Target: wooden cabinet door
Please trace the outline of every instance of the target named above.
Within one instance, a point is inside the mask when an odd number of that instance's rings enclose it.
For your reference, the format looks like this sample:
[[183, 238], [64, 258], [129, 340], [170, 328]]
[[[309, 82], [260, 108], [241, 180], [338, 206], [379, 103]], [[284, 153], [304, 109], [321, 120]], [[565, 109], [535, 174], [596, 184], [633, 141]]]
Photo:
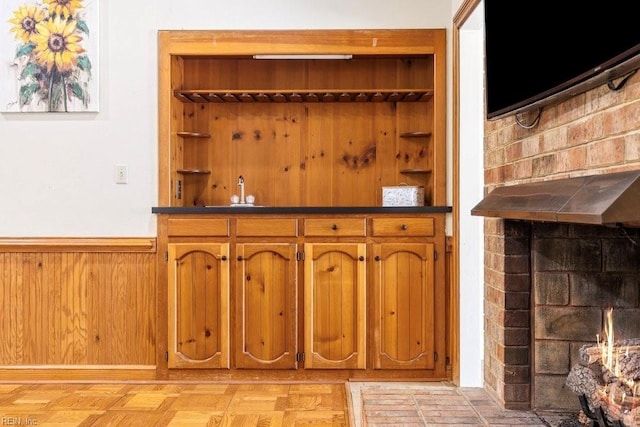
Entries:
[[416, 244], [404, 243], [400, 244], [373, 244], [374, 293], [373, 297], [374, 307], [374, 334], [372, 354], [375, 369], [434, 369], [436, 356], [435, 349], [434, 264], [434, 243]]
[[168, 335], [169, 341], [168, 364], [169, 368], [229, 368], [229, 244], [187, 244], [175, 243], [168, 245], [169, 259], [168, 273], [169, 281], [168, 307], [169, 315]]
[[238, 260], [236, 264], [235, 284], [236, 306], [235, 339], [236, 345], [235, 359], [237, 368], [266, 368], [293, 369], [297, 367], [296, 361], [297, 341], [296, 317], [297, 273], [296, 254], [297, 244], [272, 244], [236, 244]]
[[366, 243], [326, 244], [305, 244], [304, 320], [305, 324], [305, 368], [365, 369], [366, 361], [366, 315], [365, 311], [366, 297]]

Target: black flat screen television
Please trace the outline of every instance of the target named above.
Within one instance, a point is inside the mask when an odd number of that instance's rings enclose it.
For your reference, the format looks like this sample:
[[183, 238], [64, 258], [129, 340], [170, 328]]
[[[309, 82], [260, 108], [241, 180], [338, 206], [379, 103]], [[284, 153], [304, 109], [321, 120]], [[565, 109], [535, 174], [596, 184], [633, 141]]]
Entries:
[[485, 79], [486, 111], [487, 119], [495, 119], [556, 103], [600, 85], [624, 76], [640, 67], [640, 2], [625, 0], [592, 1], [576, 0], [483, 0], [485, 22]]

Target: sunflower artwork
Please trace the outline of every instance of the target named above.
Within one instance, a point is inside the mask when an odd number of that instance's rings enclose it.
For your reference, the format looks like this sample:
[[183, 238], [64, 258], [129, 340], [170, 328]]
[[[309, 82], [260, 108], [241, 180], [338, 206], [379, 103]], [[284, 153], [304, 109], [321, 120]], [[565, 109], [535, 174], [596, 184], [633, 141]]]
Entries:
[[97, 20], [90, 9], [97, 8], [96, 0], [91, 0], [91, 8], [82, 0], [41, 0], [41, 2], [19, 3], [12, 10], [10, 18], [5, 21], [9, 24], [8, 35], [14, 44], [15, 50], [8, 53], [8, 69], [5, 76], [0, 75], [3, 83], [2, 92], [7, 99], [2, 99], [4, 111], [18, 111], [27, 112], [38, 111], [51, 112], [96, 111], [97, 86], [95, 72], [96, 68], [91, 59], [95, 49], [94, 35], [90, 31], [91, 24], [97, 26]]

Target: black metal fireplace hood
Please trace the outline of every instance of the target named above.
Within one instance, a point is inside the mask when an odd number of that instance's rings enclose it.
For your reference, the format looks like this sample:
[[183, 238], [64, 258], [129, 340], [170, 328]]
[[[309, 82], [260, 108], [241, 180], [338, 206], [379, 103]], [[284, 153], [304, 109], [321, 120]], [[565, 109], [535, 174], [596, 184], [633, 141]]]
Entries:
[[496, 188], [471, 210], [471, 215], [535, 221], [592, 224], [612, 226], [617, 225], [640, 227], [640, 170], [628, 171], [513, 185]]

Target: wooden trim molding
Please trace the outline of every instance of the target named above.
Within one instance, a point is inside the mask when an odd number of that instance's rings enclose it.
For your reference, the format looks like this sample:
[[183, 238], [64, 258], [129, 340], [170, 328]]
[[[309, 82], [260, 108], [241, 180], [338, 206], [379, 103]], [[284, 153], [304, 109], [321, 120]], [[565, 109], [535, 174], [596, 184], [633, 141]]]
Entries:
[[38, 238], [0, 238], [0, 252], [131, 252], [156, 253], [156, 238], [124, 238], [120, 237], [108, 238], [76, 238], [40, 237]]
[[156, 365], [75, 365], [71, 366], [55, 365], [47, 365], [45, 366], [18, 366], [14, 367], [0, 366], [0, 379], [4, 382], [62, 381], [68, 382], [73, 381], [98, 381], [102, 382], [115, 381], [119, 382], [126, 381], [152, 381], [156, 379]]

